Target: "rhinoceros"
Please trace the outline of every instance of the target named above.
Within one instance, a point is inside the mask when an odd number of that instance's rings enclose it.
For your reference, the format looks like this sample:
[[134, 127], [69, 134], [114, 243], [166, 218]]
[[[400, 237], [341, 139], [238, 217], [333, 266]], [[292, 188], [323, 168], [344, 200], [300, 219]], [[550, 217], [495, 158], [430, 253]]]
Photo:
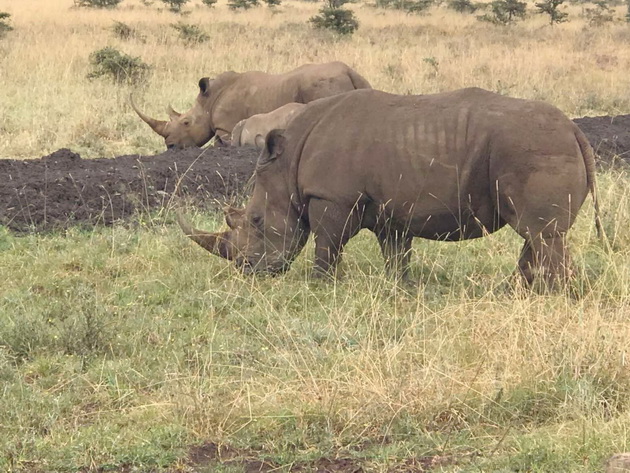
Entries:
[[535, 280], [552, 285], [568, 279], [572, 270], [565, 236], [590, 190], [594, 198], [596, 222], [600, 229], [593, 150], [582, 132], [560, 110], [546, 103], [506, 97], [474, 87], [451, 92], [421, 96], [400, 96], [374, 90], [362, 90], [312, 102], [285, 129], [270, 131], [256, 165], [254, 193], [244, 209], [226, 209], [227, 232], [211, 233], [193, 228], [182, 215], [179, 220], [184, 233], [211, 253], [232, 260], [245, 272], [280, 272], [286, 270], [313, 232], [315, 246], [314, 275], [335, 273], [344, 244], [363, 227], [375, 232], [388, 268], [398, 277], [406, 277], [412, 237], [449, 241], [457, 241], [485, 236], [508, 224], [525, 240], [515, 275], [529, 286]]
[[283, 74], [269, 74], [257, 71], [239, 73], [231, 71], [223, 73], [213, 79], [203, 78], [199, 81], [199, 93], [194, 106], [187, 113], [178, 113], [169, 106], [167, 110], [170, 120], [164, 121], [151, 118], [140, 111], [131, 99], [131, 105], [139, 116], [157, 133], [164, 138], [167, 148], [183, 148], [193, 146], [202, 146], [216, 135], [225, 140], [229, 138], [234, 126], [240, 121], [257, 114], [270, 112], [288, 103], [296, 102], [303, 103], [357, 89], [371, 88], [370, 83], [343, 62], [332, 62], [323, 64], [308, 64]]
[[305, 104], [297, 103], [289, 103], [271, 112], [263, 114], [257, 114], [250, 117], [237, 123], [232, 132], [231, 143], [234, 146], [257, 146], [262, 149], [264, 146], [264, 139], [272, 129], [284, 129], [295, 115], [301, 111]]

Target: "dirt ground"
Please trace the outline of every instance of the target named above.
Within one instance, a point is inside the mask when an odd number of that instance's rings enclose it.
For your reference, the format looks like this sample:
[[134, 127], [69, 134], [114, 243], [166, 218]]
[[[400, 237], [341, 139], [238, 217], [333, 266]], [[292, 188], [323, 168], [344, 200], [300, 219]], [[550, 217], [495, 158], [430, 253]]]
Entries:
[[[0, 224], [18, 232], [47, 231], [66, 228], [71, 225], [110, 224], [141, 212], [157, 211], [172, 203], [172, 195], [177, 187], [178, 195], [202, 208], [218, 207], [242, 190], [253, 172], [258, 152], [252, 148], [196, 148], [179, 151], [171, 150], [155, 156], [122, 156], [114, 158], [85, 159], [65, 148], [39, 159], [27, 160], [0, 159]], [[616, 117], [588, 117], [574, 120], [587, 136], [603, 162], [610, 163], [615, 155], [620, 157], [619, 164], [630, 164], [630, 114]]]
[[202, 208], [220, 205], [240, 191], [252, 175], [258, 153], [255, 148], [225, 148], [189, 149], [178, 151], [168, 151], [155, 156], [122, 156], [110, 159], [85, 159], [65, 148], [39, 159], [29, 160], [0, 160], [0, 224], [18, 232], [56, 230], [79, 224], [110, 224], [140, 212], [154, 211], [168, 206], [176, 187], [178, 195]]

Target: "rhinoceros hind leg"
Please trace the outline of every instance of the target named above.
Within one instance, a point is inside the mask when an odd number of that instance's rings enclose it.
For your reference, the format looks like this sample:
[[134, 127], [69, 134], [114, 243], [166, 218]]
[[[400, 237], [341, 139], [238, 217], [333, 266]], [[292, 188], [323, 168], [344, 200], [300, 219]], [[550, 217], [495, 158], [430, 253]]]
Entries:
[[538, 284], [547, 289], [563, 287], [569, 282], [573, 273], [571, 260], [566, 242], [566, 235], [562, 233], [547, 235], [542, 235], [531, 238], [526, 238], [518, 264], [517, 272], [523, 279], [527, 287], [534, 287]]
[[393, 230], [384, 230], [376, 234], [377, 236], [385, 262], [385, 267], [387, 274], [396, 278], [400, 278], [401, 281], [406, 282], [409, 280], [408, 268], [410, 257], [412, 240], [413, 238], [408, 232], [404, 232]]
[[361, 227], [360, 213], [357, 208], [345, 208], [335, 203], [321, 199], [311, 199], [309, 206], [309, 221], [315, 242], [315, 257], [313, 275], [317, 277], [335, 274], [343, 248], [349, 239], [358, 233]]

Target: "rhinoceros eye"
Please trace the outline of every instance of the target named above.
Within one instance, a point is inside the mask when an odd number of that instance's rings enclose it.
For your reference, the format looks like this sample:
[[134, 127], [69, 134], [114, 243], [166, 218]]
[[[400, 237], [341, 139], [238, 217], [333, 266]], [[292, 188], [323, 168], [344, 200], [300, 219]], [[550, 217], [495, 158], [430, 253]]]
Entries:
[[251, 221], [253, 225], [257, 226], [261, 226], [263, 220], [262, 216], [258, 215], [254, 215], [251, 217]]
[[182, 122], [184, 126], [189, 126], [190, 124], [190, 120], [185, 120]]

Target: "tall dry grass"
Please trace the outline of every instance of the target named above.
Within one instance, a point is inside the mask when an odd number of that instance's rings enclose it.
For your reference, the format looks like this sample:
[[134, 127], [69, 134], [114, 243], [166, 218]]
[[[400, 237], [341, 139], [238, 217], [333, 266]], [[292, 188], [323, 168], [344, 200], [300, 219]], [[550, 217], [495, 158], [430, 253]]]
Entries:
[[[130, 90], [101, 80], [87, 81], [89, 53], [108, 45], [140, 58], [154, 68], [148, 83], [135, 88], [138, 101], [147, 112], [161, 117], [169, 101], [178, 109], [187, 109], [196, 97], [198, 79], [228, 70], [284, 71], [308, 62], [343, 60], [368, 78], [375, 88], [398, 93], [429, 93], [469, 86], [478, 86], [514, 96], [547, 100], [572, 116], [628, 113], [630, 109], [630, 77], [627, 73], [630, 65], [630, 28], [621, 22], [600, 28], [589, 27], [580, 15], [581, 7], [570, 7], [571, 22], [550, 28], [542, 16], [534, 15], [513, 27], [503, 28], [478, 22], [473, 15], [462, 15], [440, 6], [424, 16], [379, 10], [361, 2], [352, 6], [362, 25], [352, 39], [336, 40], [327, 34], [311, 30], [306, 20], [317, 11], [317, 4], [287, 0], [279, 9], [260, 8], [240, 13], [231, 12], [224, 3], [211, 10], [194, 0], [185, 17], [166, 11], [159, 1], [148, 7], [135, 0], [125, 0], [117, 10], [72, 9], [72, 0], [0, 0], [0, 10], [12, 13], [15, 31], [0, 41], [0, 133], [0, 156], [35, 157], [62, 147], [70, 147], [92, 157], [162, 150], [162, 142], [134, 116], [126, 101]], [[197, 24], [211, 37], [208, 42], [193, 46], [185, 44], [170, 25], [179, 21]], [[111, 31], [114, 21], [121, 21], [136, 29], [145, 39], [125, 41], [115, 38]]]

